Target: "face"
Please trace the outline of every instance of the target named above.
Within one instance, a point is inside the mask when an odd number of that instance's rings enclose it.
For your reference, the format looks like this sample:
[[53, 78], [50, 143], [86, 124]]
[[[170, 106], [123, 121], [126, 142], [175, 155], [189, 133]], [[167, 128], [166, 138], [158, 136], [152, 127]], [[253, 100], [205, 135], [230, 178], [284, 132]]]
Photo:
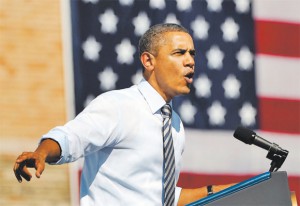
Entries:
[[148, 81], [160, 94], [164, 99], [168, 102], [174, 97], [178, 95], [182, 95], [190, 93], [190, 86], [193, 81], [194, 69], [195, 63], [194, 59], [195, 55], [195, 51], [193, 41], [190, 35], [186, 33], [182, 32], [168, 32], [164, 34], [166, 40], [164, 44], [158, 49], [157, 55], [153, 57], [153, 69], [150, 77]]

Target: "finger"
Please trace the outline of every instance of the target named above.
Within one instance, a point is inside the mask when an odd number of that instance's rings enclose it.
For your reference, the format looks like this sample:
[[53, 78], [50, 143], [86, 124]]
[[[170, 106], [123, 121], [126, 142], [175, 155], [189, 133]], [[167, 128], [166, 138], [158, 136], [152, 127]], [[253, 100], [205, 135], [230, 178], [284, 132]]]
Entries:
[[25, 162], [26, 160], [23, 152], [16, 160], [15, 164], [13, 169], [16, 177], [19, 182], [22, 182], [21, 172], [22, 168], [20, 168], [21, 164], [23, 164], [24, 160]]
[[18, 169], [18, 173], [21, 174], [19, 175], [28, 181], [30, 181], [32, 177], [32, 176], [29, 170], [28, 169], [27, 164], [26, 166], [26, 162], [24, 162], [21, 164], [20, 165]]
[[35, 174], [37, 178], [41, 178], [40, 177], [42, 174], [45, 168], [45, 162], [37, 160], [35, 163], [36, 174], [35, 172]]
[[33, 177], [32, 176], [25, 164], [20, 165], [16, 164], [14, 168], [14, 172], [17, 179], [21, 184], [22, 180], [22, 176], [25, 180], [29, 181], [31, 181], [29, 180]]
[[30, 159], [34, 159], [34, 157], [33, 153], [29, 152], [23, 152], [21, 155], [20, 154], [16, 160], [16, 163], [20, 163], [20, 164], [25, 161]]
[[21, 184], [22, 180], [19, 170], [19, 164], [17, 163], [16, 162], [13, 169], [14, 171], [14, 173], [19, 183], [20, 182]]

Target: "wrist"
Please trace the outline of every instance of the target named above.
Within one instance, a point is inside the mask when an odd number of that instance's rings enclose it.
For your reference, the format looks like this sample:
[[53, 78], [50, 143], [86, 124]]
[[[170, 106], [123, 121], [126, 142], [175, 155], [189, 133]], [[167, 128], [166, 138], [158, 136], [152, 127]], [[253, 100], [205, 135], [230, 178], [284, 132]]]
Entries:
[[40, 143], [38, 147], [35, 152], [39, 154], [40, 158], [44, 160], [44, 161], [48, 163], [57, 162], [60, 158], [61, 152], [59, 144], [58, 144], [55, 140], [51, 139], [46, 138], [48, 139], [43, 139]]
[[214, 194], [213, 189], [213, 185], [208, 185], [207, 188], [207, 196]]

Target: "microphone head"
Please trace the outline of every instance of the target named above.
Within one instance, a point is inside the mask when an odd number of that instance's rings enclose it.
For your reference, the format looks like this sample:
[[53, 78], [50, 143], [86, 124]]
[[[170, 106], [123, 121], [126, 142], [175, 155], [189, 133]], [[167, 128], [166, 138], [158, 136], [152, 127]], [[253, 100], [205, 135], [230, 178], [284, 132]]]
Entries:
[[243, 142], [247, 144], [253, 144], [255, 137], [256, 133], [252, 131], [251, 130], [244, 127], [239, 126], [235, 131], [233, 135], [234, 137]]

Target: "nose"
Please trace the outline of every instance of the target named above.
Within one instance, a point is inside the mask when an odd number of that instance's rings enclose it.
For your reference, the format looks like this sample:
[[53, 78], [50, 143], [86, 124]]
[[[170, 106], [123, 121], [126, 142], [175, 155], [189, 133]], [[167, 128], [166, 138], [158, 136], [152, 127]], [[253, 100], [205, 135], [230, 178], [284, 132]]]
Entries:
[[186, 54], [185, 62], [185, 66], [192, 68], [194, 68], [195, 64], [194, 55], [193, 55], [188, 52]]

